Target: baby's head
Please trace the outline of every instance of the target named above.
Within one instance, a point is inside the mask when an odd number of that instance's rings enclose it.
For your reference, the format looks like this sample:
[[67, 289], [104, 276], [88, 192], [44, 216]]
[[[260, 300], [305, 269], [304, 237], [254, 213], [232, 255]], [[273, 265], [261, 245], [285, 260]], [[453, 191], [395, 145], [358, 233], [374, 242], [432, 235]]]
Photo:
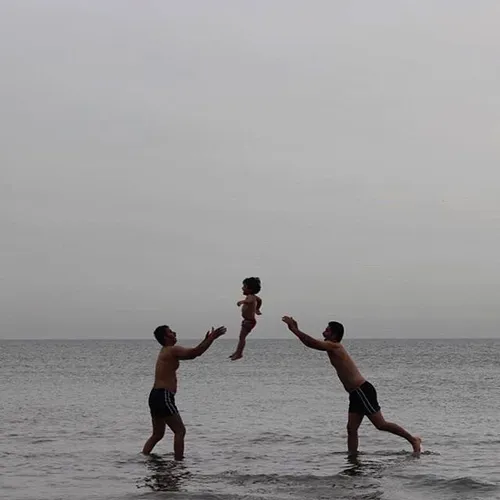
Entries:
[[253, 295], [259, 293], [261, 289], [261, 285], [260, 278], [256, 277], [248, 277], [250, 278], [245, 278], [243, 281], [243, 285], [242, 290], [244, 295], [248, 295], [252, 294]]

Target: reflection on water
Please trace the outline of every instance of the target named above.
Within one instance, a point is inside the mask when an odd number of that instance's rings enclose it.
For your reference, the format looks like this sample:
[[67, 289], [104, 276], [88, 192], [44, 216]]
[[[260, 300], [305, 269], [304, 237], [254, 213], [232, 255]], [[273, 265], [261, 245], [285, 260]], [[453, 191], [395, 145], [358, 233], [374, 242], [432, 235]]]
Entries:
[[359, 454], [354, 456], [347, 456], [346, 460], [348, 465], [340, 472], [341, 475], [352, 476], [362, 476], [374, 479], [379, 479], [383, 476], [386, 469], [391, 467], [394, 464], [390, 461], [373, 460], [365, 457], [361, 458]]
[[183, 481], [188, 478], [191, 474], [186, 468], [183, 462], [165, 459], [160, 456], [152, 454], [145, 462], [147, 470], [147, 475], [137, 482], [137, 488], [147, 487], [154, 491], [180, 491]]
[[349, 455], [346, 459], [349, 465], [340, 473], [342, 474], [352, 476], [363, 475], [363, 464], [359, 459], [359, 455]]
[[370, 460], [365, 458], [361, 459], [359, 455], [346, 456], [346, 466], [339, 474], [339, 476], [348, 476], [347, 482], [341, 483], [345, 492], [352, 489], [352, 497], [348, 496], [345, 498], [360, 498], [374, 500], [383, 498], [384, 492], [380, 480], [383, 475], [383, 471], [385, 466], [381, 463]]

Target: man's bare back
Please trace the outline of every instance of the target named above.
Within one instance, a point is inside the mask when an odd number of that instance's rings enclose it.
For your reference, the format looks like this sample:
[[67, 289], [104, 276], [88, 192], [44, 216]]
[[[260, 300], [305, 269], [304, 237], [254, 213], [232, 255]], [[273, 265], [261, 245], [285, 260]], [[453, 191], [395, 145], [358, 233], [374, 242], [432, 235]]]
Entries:
[[350, 392], [360, 387], [365, 381], [364, 377], [361, 374], [355, 363], [344, 347], [338, 343], [333, 350], [327, 351], [331, 364], [335, 369], [340, 380], [347, 392]]

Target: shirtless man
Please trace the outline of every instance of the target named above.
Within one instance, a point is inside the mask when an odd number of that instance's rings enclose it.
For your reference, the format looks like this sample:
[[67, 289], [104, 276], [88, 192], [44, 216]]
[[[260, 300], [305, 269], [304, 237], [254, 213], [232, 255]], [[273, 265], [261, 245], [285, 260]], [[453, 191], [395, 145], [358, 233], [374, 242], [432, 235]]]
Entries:
[[377, 399], [377, 393], [372, 384], [364, 379], [353, 360], [341, 343], [344, 332], [343, 324], [333, 321], [329, 322], [323, 334], [324, 340], [318, 340], [300, 331], [297, 322], [291, 317], [285, 316], [281, 319], [288, 326], [289, 330], [297, 336], [306, 347], [327, 352], [329, 359], [345, 389], [349, 394], [348, 422], [347, 426], [348, 440], [348, 451], [350, 455], [356, 455], [358, 450], [358, 429], [365, 415], [367, 416], [376, 428], [405, 438], [412, 446], [415, 454], [419, 454], [421, 449], [421, 439], [408, 433], [405, 429], [394, 423], [388, 422], [383, 417]]
[[174, 454], [175, 460], [182, 460], [184, 456], [184, 447], [185, 427], [175, 403], [175, 396], [177, 389], [177, 378], [176, 374], [180, 360], [191, 360], [203, 354], [215, 340], [226, 333], [226, 328], [222, 326], [207, 333], [204, 340], [196, 347], [188, 348], [177, 345], [176, 333], [167, 326], [163, 325], [156, 328], [154, 332], [155, 337], [162, 347], [158, 356], [156, 364], [154, 385], [150, 393], [148, 401], [152, 418], [153, 431], [151, 436], [145, 444], [142, 453], [148, 456], [154, 447], [164, 436], [166, 425], [174, 432]]

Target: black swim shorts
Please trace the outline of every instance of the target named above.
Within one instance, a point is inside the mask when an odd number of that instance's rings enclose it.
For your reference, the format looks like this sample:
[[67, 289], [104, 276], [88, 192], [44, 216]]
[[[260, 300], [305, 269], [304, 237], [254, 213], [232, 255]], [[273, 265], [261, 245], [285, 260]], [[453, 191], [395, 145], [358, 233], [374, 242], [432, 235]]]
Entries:
[[243, 332], [250, 333], [256, 325], [257, 323], [258, 322], [254, 319], [243, 319], [242, 323], [241, 324], [241, 331]]
[[349, 393], [349, 413], [354, 413], [369, 416], [374, 414], [381, 410], [377, 398], [376, 388], [366, 380], [361, 386]]
[[175, 403], [175, 393], [163, 388], [153, 388], [150, 393], [148, 402], [152, 418], [153, 417], [167, 417], [179, 414], [178, 410]]

